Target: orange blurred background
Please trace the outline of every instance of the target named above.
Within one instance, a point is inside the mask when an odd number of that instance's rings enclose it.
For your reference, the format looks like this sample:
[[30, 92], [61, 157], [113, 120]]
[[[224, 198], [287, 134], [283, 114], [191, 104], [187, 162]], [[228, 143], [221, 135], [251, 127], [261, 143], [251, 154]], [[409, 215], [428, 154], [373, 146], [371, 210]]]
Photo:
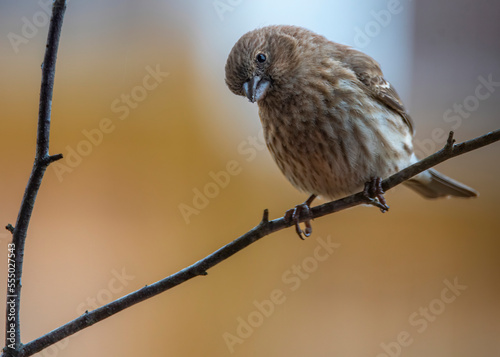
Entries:
[[[453, 129], [459, 142], [500, 128], [499, 5], [488, 1], [447, 0], [438, 2], [382, 1], [327, 2], [201, 1], [154, 1], [138, 2], [71, 1], [66, 12], [58, 57], [52, 113], [51, 154], [63, 153], [66, 158], [47, 170], [31, 221], [25, 253], [21, 313], [22, 341], [26, 343], [94, 308], [158, 280], [195, 262], [257, 225], [265, 207], [274, 219], [307, 197], [287, 183], [258, 139], [260, 128], [256, 106], [230, 93], [223, 82], [226, 56], [240, 35], [256, 27], [279, 23], [299, 24], [337, 41], [357, 47], [377, 59], [407, 105], [417, 127], [416, 146], [423, 155], [441, 148], [443, 134]], [[359, 207], [315, 220], [313, 236], [301, 242], [291, 228], [262, 239], [199, 277], [115, 315], [42, 352], [39, 356], [327, 356], [491, 356], [500, 354], [500, 221], [498, 212], [500, 171], [498, 143], [441, 164], [437, 169], [481, 191], [479, 199], [427, 201], [403, 187], [386, 194], [392, 210], [383, 215], [375, 208]], [[0, 5], [0, 91], [2, 138], [0, 145], [0, 224], [14, 223], [34, 158], [40, 74], [47, 32], [46, 0], [26, 3], [4, 1]], [[10, 233], [0, 231], [0, 296], [5, 296], [6, 259]], [[197, 189], [211, 197], [194, 201]]]

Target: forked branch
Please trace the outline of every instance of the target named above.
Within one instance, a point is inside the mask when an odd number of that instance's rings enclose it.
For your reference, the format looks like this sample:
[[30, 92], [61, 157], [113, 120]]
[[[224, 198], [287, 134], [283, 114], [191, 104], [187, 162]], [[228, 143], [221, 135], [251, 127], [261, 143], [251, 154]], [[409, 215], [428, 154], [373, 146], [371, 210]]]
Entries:
[[36, 198], [45, 172], [50, 163], [62, 158], [61, 154], [50, 156], [49, 151], [50, 127], [52, 99], [57, 54], [59, 41], [66, 4], [65, 0], [56, 0], [53, 6], [53, 12], [49, 30], [46, 50], [42, 70], [42, 80], [40, 94], [36, 151], [36, 155], [31, 174], [26, 187], [16, 222], [14, 227], [10, 224], [6, 227], [13, 235], [12, 241], [9, 245], [7, 287], [6, 316], [6, 331], [5, 346], [3, 356], [18, 356], [21, 348], [20, 310], [21, 292], [21, 281], [24, 257], [24, 250], [28, 229]]
[[[273, 233], [291, 226], [294, 222], [287, 222], [283, 217], [269, 221], [269, 214], [266, 208], [259, 224], [249, 231], [196, 263], [172, 275], [120, 298], [95, 310], [88, 312], [22, 347], [20, 356], [29, 356], [73, 334], [129, 307], [172, 288], [200, 275], [207, 275], [207, 270], [211, 268], [260, 239]], [[450, 133], [450, 139], [443, 149], [428, 157], [393, 175], [382, 182], [382, 186], [386, 191], [398, 185], [412, 177], [434, 166], [451, 158], [479, 148], [500, 140], [500, 129], [470, 140], [457, 144], [453, 144], [453, 133]], [[345, 198], [323, 204], [312, 208], [311, 213], [312, 218], [317, 218], [359, 205], [369, 203], [362, 191]], [[303, 217], [300, 221], [305, 221], [308, 217]]]
[[[172, 275], [129, 294], [101, 307], [86, 313], [58, 328], [24, 345], [20, 341], [20, 332], [19, 315], [22, 267], [27, 230], [36, 198], [45, 170], [51, 162], [60, 159], [62, 155], [49, 156], [50, 118], [56, 58], [63, 17], [66, 5], [65, 0], [56, 0], [53, 6], [53, 10], [43, 67], [36, 153], [35, 163], [27, 185], [15, 227], [9, 224], [6, 228], [13, 234], [13, 258], [14, 270], [12, 287], [8, 275], [6, 334], [6, 345], [1, 356], [30, 356], [59, 341], [79, 331], [140, 302], [148, 299], [200, 275], [207, 275], [207, 270], [235, 254], [261, 238], [295, 224], [282, 218], [269, 221], [269, 214], [266, 208], [259, 224], [235, 240], [190, 266]], [[456, 145], [451, 132], [445, 147], [434, 154], [393, 175], [382, 182], [382, 188], [387, 191], [414, 176], [446, 160], [500, 140], [500, 129]], [[361, 204], [370, 203], [362, 191], [351, 196], [311, 208], [310, 217], [301, 217], [300, 222], [312, 218], [317, 218]], [[14, 322], [9, 318], [11, 310]]]

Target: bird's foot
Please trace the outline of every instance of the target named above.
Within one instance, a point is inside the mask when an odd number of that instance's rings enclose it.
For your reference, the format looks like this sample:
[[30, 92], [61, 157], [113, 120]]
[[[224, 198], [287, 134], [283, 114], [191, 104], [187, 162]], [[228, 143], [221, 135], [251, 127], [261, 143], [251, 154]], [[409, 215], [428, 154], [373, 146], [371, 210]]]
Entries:
[[363, 192], [364, 196], [368, 199], [369, 203], [379, 208], [383, 214], [390, 209], [386, 202], [384, 195], [384, 191], [382, 187], [382, 181], [380, 177], [373, 177], [370, 181], [365, 183]]
[[[305, 237], [309, 237], [311, 235], [312, 231], [310, 206], [312, 202], [316, 197], [316, 195], [312, 195], [303, 203], [298, 205], [294, 208], [287, 211], [286, 212], [284, 217], [285, 221], [289, 223], [294, 222], [296, 232], [300, 239], [305, 240]], [[305, 230], [302, 230], [300, 226], [300, 220], [301, 216], [306, 216], [309, 218], [304, 221], [305, 226]]]

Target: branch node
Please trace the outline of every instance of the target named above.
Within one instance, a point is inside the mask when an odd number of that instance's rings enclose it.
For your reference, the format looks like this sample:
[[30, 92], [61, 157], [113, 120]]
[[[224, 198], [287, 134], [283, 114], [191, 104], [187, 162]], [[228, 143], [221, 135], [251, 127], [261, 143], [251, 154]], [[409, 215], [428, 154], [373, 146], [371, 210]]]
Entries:
[[[207, 276], [208, 274], [206, 270], [201, 265], [197, 265], [199, 266], [194, 267], [192, 273], [193, 273], [192, 277], [199, 276]], [[145, 289], [147, 287], [146, 285]]]
[[14, 233], [14, 229], [15, 229], [10, 223], [4, 228], [9, 231], [13, 234]]
[[453, 150], [454, 144], [455, 144], [454, 133], [453, 131], [450, 131], [449, 134], [447, 141], [444, 148], [445, 151], [449, 151], [449, 152]]
[[268, 209], [264, 209], [263, 214], [262, 220], [261, 221], [261, 225], [263, 224], [267, 224], [269, 221], [269, 213]]
[[53, 155], [49, 156], [49, 161], [52, 162], [59, 160], [63, 158], [63, 154], [55, 154], [57, 155]]
[[52, 155], [48, 156], [43, 159], [44, 164], [49, 165], [53, 162], [59, 160], [63, 158], [63, 155], [61, 154], [55, 154], [57, 155]]

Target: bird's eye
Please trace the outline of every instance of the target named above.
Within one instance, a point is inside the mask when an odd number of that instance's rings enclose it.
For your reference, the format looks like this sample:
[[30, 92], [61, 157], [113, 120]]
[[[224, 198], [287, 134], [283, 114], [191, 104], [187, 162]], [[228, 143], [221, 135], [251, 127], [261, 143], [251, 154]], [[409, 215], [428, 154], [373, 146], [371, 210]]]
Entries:
[[257, 54], [256, 58], [257, 62], [262, 63], [264, 63], [265, 62], [267, 58], [266, 57], [263, 53], [258, 53], [260, 54]]

